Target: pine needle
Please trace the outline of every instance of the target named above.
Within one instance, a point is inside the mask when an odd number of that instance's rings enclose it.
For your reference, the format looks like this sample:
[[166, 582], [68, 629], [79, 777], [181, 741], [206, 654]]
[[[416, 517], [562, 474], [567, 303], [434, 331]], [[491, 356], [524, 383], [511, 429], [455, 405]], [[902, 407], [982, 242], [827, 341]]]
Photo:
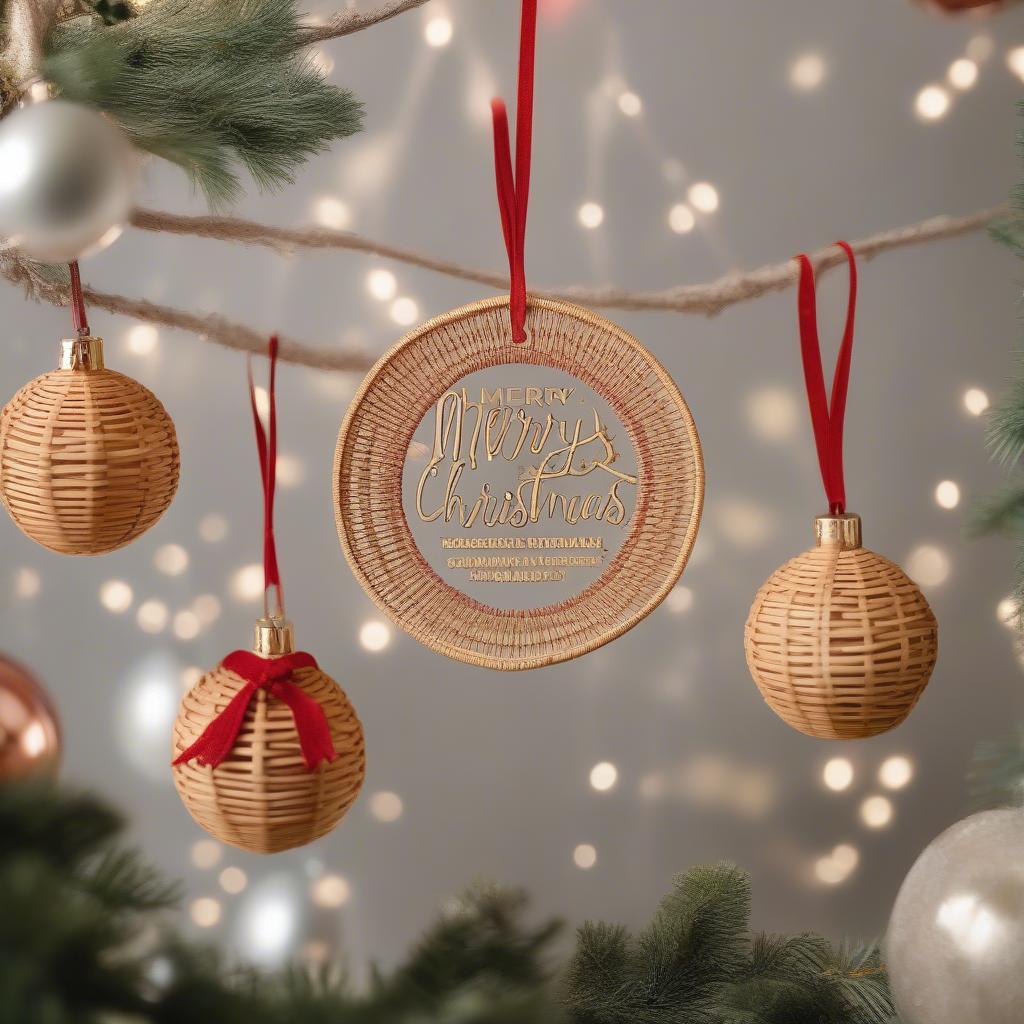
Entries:
[[350, 92], [330, 86], [310, 58], [297, 47], [299, 23], [295, 0], [152, 0], [134, 17], [108, 26], [98, 17], [79, 17], [63, 24], [49, 36], [41, 73], [57, 85], [63, 97], [103, 110], [119, 122], [138, 147], [183, 166], [215, 207], [237, 200], [243, 189], [240, 171], [244, 169], [260, 189], [275, 189], [291, 182], [298, 168], [310, 157], [326, 149], [331, 142], [360, 130], [363, 108]]

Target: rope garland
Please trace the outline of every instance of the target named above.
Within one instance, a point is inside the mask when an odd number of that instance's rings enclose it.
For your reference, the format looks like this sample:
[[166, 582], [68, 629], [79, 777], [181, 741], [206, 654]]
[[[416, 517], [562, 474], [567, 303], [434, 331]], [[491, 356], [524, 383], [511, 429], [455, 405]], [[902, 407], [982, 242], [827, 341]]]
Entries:
[[[132, 222], [141, 229], [258, 245], [286, 254], [302, 249], [336, 249], [366, 252], [507, 292], [508, 276], [480, 271], [343, 232], [320, 229], [280, 229], [226, 217], [188, 217], [151, 211], [137, 211]], [[794, 287], [799, 279], [799, 263], [788, 260], [743, 273], [730, 273], [705, 284], [685, 285], [662, 291], [636, 292], [612, 288], [594, 289], [576, 286], [530, 292], [536, 297], [575, 302], [595, 308], [678, 312], [714, 316], [730, 306]], [[102, 292], [87, 287], [82, 294], [92, 307], [196, 334], [199, 338], [240, 352], [263, 353], [267, 334], [216, 314], [204, 315], [121, 295]], [[856, 257], [866, 260], [886, 252], [958, 237], [986, 228], [993, 220], [1010, 212], [1004, 204], [959, 217], [940, 216], [883, 232], [850, 243]], [[281, 336], [279, 359], [319, 369], [361, 373], [374, 362], [366, 353], [355, 349], [318, 347]], [[0, 275], [23, 288], [30, 298], [60, 306], [68, 303], [69, 289], [41, 274], [37, 265], [11, 250], [0, 252]], [[808, 255], [818, 276], [846, 262], [844, 250], [831, 244]]]

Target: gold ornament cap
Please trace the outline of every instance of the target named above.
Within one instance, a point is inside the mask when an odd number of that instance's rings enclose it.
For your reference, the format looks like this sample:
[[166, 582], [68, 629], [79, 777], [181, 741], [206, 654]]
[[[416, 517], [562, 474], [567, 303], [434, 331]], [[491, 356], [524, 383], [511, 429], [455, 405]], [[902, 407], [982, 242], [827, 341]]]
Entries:
[[270, 658], [284, 656], [295, 652], [294, 632], [292, 623], [281, 617], [272, 616], [259, 619], [255, 624], [253, 649], [254, 653], [263, 658]]
[[816, 517], [815, 522], [816, 546], [821, 547], [837, 547], [841, 550], [852, 550], [862, 547], [862, 529], [860, 515], [849, 513], [834, 515], [824, 515]]
[[102, 370], [104, 366], [103, 343], [102, 338], [86, 335], [70, 339], [62, 339], [58, 366], [59, 370], [85, 371]]

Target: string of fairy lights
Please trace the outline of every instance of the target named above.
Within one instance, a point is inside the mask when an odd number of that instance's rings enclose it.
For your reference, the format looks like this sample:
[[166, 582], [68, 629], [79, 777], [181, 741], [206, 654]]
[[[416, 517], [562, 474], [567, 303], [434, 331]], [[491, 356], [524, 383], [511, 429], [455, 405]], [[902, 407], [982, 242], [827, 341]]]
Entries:
[[[231, 901], [246, 901], [233, 910], [241, 950], [256, 961], [275, 962], [299, 949], [309, 961], [325, 960], [334, 953], [332, 938], [303, 933], [304, 907], [338, 911], [350, 904], [357, 887], [353, 880], [315, 856], [306, 859], [300, 879], [252, 880], [227, 847], [205, 837], [192, 844], [189, 854], [201, 894], [187, 908], [193, 924], [204, 930], [225, 926]], [[253, 562], [233, 568], [220, 592], [202, 592], [180, 605], [150, 586], [114, 577], [100, 583], [95, 598], [106, 613], [127, 620], [148, 637], [171, 637], [184, 653], [179, 661], [143, 663], [133, 675], [133, 697], [125, 706], [125, 733], [137, 745], [165, 742], [181, 691], [193, 685], [202, 671], [188, 659], [188, 649], [217, 623], [229, 603], [254, 606], [263, 598], [263, 566]], [[629, 786], [641, 801], [686, 800], [748, 818], [764, 817], [777, 806], [778, 786], [755, 766], [701, 754], [671, 768], [628, 775], [614, 761], [598, 760], [580, 779], [598, 799]], [[836, 798], [851, 800], [850, 828], [874, 831], [890, 827], [897, 818], [899, 795], [915, 783], [915, 763], [909, 754], [895, 752], [872, 766], [838, 755], [820, 764], [820, 789]], [[975, 87], [983, 74], [1004, 71], [1024, 81], [1024, 45], [999, 53], [991, 35], [975, 31], [938, 80], [924, 83], [907, 97], [907, 115], [925, 123], [940, 123], [955, 107], [958, 97]], [[308, 213], [316, 223], [335, 230], [351, 228], [365, 188], [379, 187], [393, 149], [393, 137], [370, 138], [347, 166], [347, 191], [314, 195]], [[725, 200], [713, 181], [689, 179], [681, 160], [669, 154], [656, 154], [666, 186], [664, 230], [681, 237], [708, 227]], [[780, 387], [759, 387], [748, 395], [743, 412], [748, 432], [763, 443], [785, 445], [799, 440], [806, 415], [798, 395]], [[186, 578], [206, 550], [226, 542], [232, 525], [225, 513], [212, 508], [197, 520], [193, 537], [152, 547], [149, 558], [158, 578]], [[715, 536], [700, 538], [692, 566], [707, 558], [717, 540], [750, 549], [771, 536], [760, 509], [741, 500], [726, 498], [716, 506]], [[421, 318], [420, 303], [391, 268], [373, 265], [365, 274], [365, 291], [371, 310], [382, 311], [397, 327], [409, 327]], [[840, 886], [854, 877], [862, 857], [857, 839], [847, 837], [823, 850], [808, 851], [803, 868], [807, 885]], [[825, 88], [837, 58], [820, 50], [800, 52], [780, 69], [780, 81], [799, 98]], [[918, 544], [903, 560], [909, 574], [927, 589], [943, 586], [954, 572], [949, 552], [931, 542]], [[612, 74], [597, 97], [608, 117], [644, 118], [644, 100], [622, 76]], [[484, 127], [495, 80], [477, 54], [467, 54], [468, 81], [466, 114]], [[457, 25], [443, 4], [426, 7], [421, 27], [424, 46], [436, 51], [461, 43]], [[383, 828], [397, 825], [406, 810], [402, 796], [388, 789], [369, 793], [357, 809]], [[396, 638], [390, 625], [374, 615], [354, 624], [352, 640], [368, 655], [384, 656]], [[122, 338], [123, 352], [132, 359], [153, 360], [159, 356], [162, 337], [155, 326], [143, 323], [127, 328]], [[41, 569], [25, 563], [12, 571], [12, 595], [20, 604], [34, 602], [48, 584]], [[578, 230], [596, 235], [608, 227], [600, 195], [581, 195], [574, 212]], [[284, 489], [301, 489], [308, 477], [305, 459], [293, 452], [279, 454], [278, 483]], [[958, 399], [964, 421], [977, 421], [990, 406], [986, 391], [969, 381]], [[963, 488], [956, 480], [934, 480], [932, 499], [939, 509], [952, 512], [963, 503]], [[596, 869], [602, 858], [597, 843], [583, 837], [565, 855], [582, 872]], [[691, 613], [700, 595], [682, 583], [668, 597], [660, 614], [683, 617]], [[355, 383], [341, 375], [321, 374], [314, 386], [331, 402], [350, 397]], [[1011, 628], [1016, 608], [1006, 597], [992, 611], [997, 619]], [[313, 55], [325, 73], [333, 70], [333, 58], [322, 48]], [[554, 18], [576, 0], [560, 0], [548, 8]]]

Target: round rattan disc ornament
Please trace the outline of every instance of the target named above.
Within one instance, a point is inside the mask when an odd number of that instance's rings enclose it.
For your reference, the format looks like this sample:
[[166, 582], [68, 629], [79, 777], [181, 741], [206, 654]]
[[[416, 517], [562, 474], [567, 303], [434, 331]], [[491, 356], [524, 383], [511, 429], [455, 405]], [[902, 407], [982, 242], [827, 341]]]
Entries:
[[828, 739], [867, 738], [899, 725], [909, 715], [929, 681], [937, 656], [937, 623], [923, 593], [897, 565], [862, 546], [860, 517], [848, 513], [816, 518], [817, 545], [788, 562], [769, 577], [756, 596], [745, 627], [744, 641], [748, 667], [765, 701], [787, 724], [807, 735]]
[[689, 410], [672, 378], [641, 344], [618, 326], [578, 306], [532, 298], [526, 309], [524, 342], [513, 341], [507, 296], [468, 305], [432, 320], [403, 338], [370, 372], [349, 409], [338, 438], [333, 478], [340, 543], [358, 579], [379, 607], [408, 632], [433, 650], [474, 665], [504, 670], [532, 669], [582, 655], [623, 634], [656, 607], [678, 581], [694, 543], [702, 508], [704, 475], [699, 439]]
[[102, 339], [90, 335], [62, 341], [59, 369], [34, 379], [17, 392], [0, 413], [0, 498], [17, 526], [40, 545], [62, 554], [95, 555], [125, 546], [156, 523], [172, 501], [179, 479], [179, 453], [174, 424], [159, 400], [138, 381], [104, 367]]
[[913, 709], [929, 680], [936, 661], [938, 640], [936, 619], [921, 591], [898, 566], [862, 546], [860, 517], [846, 511], [843, 453], [844, 418], [852, 354], [857, 290], [856, 260], [849, 244], [840, 242], [849, 262], [850, 294], [845, 328], [830, 399], [826, 394], [818, 334], [814, 271], [808, 258], [801, 255], [798, 305], [803, 366], [822, 479], [829, 504], [829, 514], [816, 518], [816, 546], [795, 558], [772, 574], [756, 595], [743, 633], [747, 665], [765, 701], [786, 723], [804, 734], [825, 739], [869, 738], [899, 725]]
[[278, 617], [258, 621], [253, 652], [235, 652], [195, 684], [182, 700], [173, 733], [174, 782], [184, 804], [196, 822], [219, 841], [256, 853], [274, 853], [308, 844], [332, 831], [356, 800], [365, 776], [365, 747], [362, 726], [351, 703], [338, 684], [321, 670], [310, 655], [295, 652], [291, 625]]

